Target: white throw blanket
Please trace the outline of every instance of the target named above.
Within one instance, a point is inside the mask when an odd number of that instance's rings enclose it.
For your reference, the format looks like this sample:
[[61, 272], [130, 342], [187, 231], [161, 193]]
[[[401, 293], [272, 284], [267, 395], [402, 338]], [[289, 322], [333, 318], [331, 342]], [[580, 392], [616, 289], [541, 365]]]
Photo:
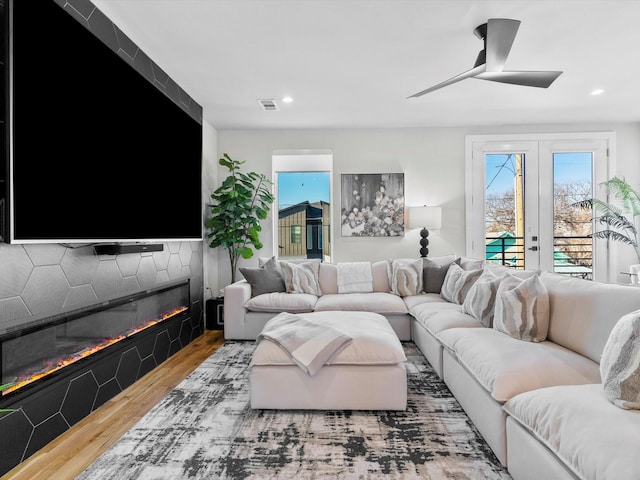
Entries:
[[373, 292], [373, 282], [372, 271], [370, 262], [346, 262], [337, 264], [337, 279], [338, 293], [368, 293]]
[[314, 375], [328, 362], [353, 341], [352, 337], [339, 330], [311, 320], [301, 315], [284, 312], [268, 321], [257, 339], [259, 343], [263, 338], [273, 342], [281, 347], [298, 366], [310, 376]]

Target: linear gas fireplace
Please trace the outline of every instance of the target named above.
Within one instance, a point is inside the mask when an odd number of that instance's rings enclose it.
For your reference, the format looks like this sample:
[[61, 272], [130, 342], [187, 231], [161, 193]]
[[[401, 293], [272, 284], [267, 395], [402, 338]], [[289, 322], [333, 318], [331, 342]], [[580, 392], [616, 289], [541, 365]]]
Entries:
[[0, 429], [10, 435], [0, 435], [0, 475], [19, 463], [182, 348], [203, 332], [198, 316], [191, 313], [190, 280], [178, 282], [40, 320], [13, 330], [0, 333], [0, 385], [11, 385], [0, 393]]

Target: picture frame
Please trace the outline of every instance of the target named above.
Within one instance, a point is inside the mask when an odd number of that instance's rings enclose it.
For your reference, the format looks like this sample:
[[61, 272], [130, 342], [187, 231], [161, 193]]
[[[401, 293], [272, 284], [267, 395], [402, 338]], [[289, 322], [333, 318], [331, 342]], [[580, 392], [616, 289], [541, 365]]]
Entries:
[[391, 237], [404, 236], [405, 230], [405, 214], [404, 173], [362, 173], [358, 174], [341, 174], [341, 237]]

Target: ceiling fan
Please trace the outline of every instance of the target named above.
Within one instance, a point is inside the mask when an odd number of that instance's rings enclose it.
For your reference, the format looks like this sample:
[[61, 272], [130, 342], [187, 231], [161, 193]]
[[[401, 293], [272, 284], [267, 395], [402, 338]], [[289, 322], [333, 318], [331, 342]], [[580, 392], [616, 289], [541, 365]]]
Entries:
[[468, 78], [477, 78], [502, 83], [543, 88], [549, 87], [563, 71], [511, 71], [503, 69], [521, 22], [517, 20], [497, 18], [489, 20], [474, 29], [474, 34], [484, 42], [484, 49], [480, 51], [473, 68], [436, 85], [412, 95], [407, 98], [415, 98]]

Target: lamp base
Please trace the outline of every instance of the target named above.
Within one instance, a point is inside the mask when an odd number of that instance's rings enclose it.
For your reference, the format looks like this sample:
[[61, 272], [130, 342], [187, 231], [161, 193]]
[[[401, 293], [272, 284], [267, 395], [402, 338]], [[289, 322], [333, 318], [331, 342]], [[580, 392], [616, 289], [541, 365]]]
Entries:
[[425, 228], [423, 228], [420, 232], [421, 239], [420, 242], [421, 247], [420, 250], [420, 254], [422, 258], [424, 258], [428, 256], [429, 250], [428, 248], [429, 240], [428, 241], [429, 231]]

